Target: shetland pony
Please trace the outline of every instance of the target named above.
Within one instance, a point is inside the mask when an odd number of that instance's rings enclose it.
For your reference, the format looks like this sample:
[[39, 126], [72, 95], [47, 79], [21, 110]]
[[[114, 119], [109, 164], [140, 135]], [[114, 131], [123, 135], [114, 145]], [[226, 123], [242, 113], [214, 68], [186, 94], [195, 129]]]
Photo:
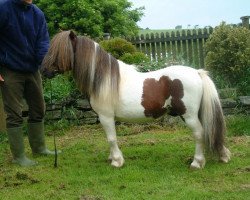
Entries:
[[206, 147], [217, 154], [220, 161], [227, 163], [230, 159], [230, 151], [224, 146], [225, 126], [224, 118], [217, 91], [214, 84], [207, 74], [205, 70], [198, 70], [184, 66], [172, 66], [156, 71], [144, 73], [138, 72], [134, 66], [128, 65], [116, 59], [105, 51], [96, 43], [86, 37], [81, 36], [77, 36], [71, 31], [63, 31], [53, 37], [50, 48], [42, 63], [42, 72], [46, 75], [51, 77], [58, 73], [62, 73], [66, 71], [72, 70], [73, 76], [80, 91], [88, 94], [90, 99], [90, 103], [93, 109], [98, 115], [101, 123], [105, 131], [110, 147], [110, 153], [109, 157], [112, 166], [121, 167], [124, 163], [124, 159], [121, 151], [118, 146], [117, 141], [115, 125], [115, 120], [129, 121], [133, 122], [148, 121], [159, 118], [166, 114], [173, 116], [180, 116], [187, 125], [192, 131], [196, 142], [194, 158], [190, 167], [196, 169], [203, 168], [205, 164], [204, 149]]

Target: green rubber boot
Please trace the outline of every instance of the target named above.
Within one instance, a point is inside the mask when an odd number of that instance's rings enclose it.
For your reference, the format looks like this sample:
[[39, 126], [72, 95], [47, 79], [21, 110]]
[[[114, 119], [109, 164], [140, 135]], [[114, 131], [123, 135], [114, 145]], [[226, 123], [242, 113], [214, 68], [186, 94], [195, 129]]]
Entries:
[[[36, 123], [28, 123], [28, 135], [30, 146], [32, 150], [33, 154], [48, 155], [55, 155], [55, 151], [51, 151], [46, 148], [45, 142], [44, 127], [44, 123], [42, 122], [38, 122]], [[57, 153], [60, 153], [60, 151], [57, 151]]]
[[8, 142], [9, 140], [10, 147], [12, 154], [13, 158], [12, 163], [17, 164], [21, 166], [33, 166], [37, 164], [38, 163], [34, 161], [29, 159], [25, 156], [24, 149], [24, 143], [22, 131], [22, 127], [16, 127], [12, 128], [7, 128]]

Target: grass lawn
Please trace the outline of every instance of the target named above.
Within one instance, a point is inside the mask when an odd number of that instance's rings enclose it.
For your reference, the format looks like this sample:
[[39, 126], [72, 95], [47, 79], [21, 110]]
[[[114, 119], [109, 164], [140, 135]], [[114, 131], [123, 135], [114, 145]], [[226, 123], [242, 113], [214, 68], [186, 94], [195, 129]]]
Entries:
[[[227, 145], [233, 154], [231, 162], [227, 164], [220, 163], [211, 155], [206, 155], [207, 161], [205, 169], [194, 171], [188, 169], [194, 153], [194, 142], [190, 130], [181, 125], [167, 127], [153, 124], [145, 125], [117, 125], [119, 143], [125, 159], [125, 165], [118, 169], [111, 167], [108, 158], [109, 150], [104, 133], [100, 125], [71, 127], [60, 134], [61, 130], [57, 130], [57, 146], [64, 152], [58, 156], [58, 168], [53, 167], [55, 157], [38, 157], [32, 158], [39, 162], [38, 166], [27, 168], [23, 168], [10, 164], [11, 158], [8, 145], [6, 139], [2, 139], [0, 145], [0, 200], [38, 200], [46, 199], [57, 200], [61, 199], [70, 200], [78, 199], [83, 200], [129, 200], [146, 199], [151, 200], [160, 199], [164, 200], [169, 199], [195, 199], [199, 200], [208, 199], [243, 200], [250, 199], [250, 128], [246, 130], [242, 136], [233, 136], [232, 132], [239, 129], [229, 129], [230, 135], [227, 139]], [[46, 139], [49, 147], [53, 149], [53, 137], [49, 136]], [[32, 157], [29, 148], [27, 156]]]

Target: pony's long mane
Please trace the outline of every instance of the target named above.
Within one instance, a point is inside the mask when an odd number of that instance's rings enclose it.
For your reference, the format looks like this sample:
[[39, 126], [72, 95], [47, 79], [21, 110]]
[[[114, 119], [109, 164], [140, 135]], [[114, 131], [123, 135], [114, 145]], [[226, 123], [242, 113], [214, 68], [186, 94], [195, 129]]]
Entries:
[[69, 37], [70, 31], [64, 31], [55, 35], [51, 41], [49, 50], [48, 51], [43, 60], [42, 66], [46, 66], [46, 68], [50, 69], [54, 69], [55, 67], [55, 63], [58, 68], [54, 70], [58, 70], [62, 72], [68, 71], [72, 69], [74, 65], [74, 52], [71, 41]]
[[50, 48], [43, 61], [42, 65], [46, 67], [50, 71], [55, 71], [64, 72], [72, 70], [77, 85], [80, 91], [92, 97], [100, 100], [106, 103], [112, 103], [116, 102], [119, 97], [119, 93], [120, 73], [118, 61], [111, 55], [105, 51], [96, 43], [92, 40], [86, 37], [82, 36], [75, 36], [74, 42], [70, 36], [71, 31], [62, 31], [54, 36], [51, 42]]
[[119, 92], [120, 74], [118, 61], [111, 55], [102, 49], [98, 44], [86, 37], [82, 36], [78, 36], [76, 44], [75, 61], [73, 69], [73, 75], [76, 81], [76, 83], [81, 92], [85, 92], [94, 98], [97, 97], [106, 102], [114, 103], [119, 96]]

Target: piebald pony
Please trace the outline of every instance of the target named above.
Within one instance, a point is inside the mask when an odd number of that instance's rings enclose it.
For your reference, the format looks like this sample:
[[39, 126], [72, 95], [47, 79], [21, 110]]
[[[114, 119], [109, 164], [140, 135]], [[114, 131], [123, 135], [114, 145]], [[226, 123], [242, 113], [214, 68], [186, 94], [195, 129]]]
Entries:
[[111, 164], [116, 167], [121, 167], [124, 163], [124, 159], [121, 151], [118, 146], [117, 141], [115, 125], [115, 120], [121, 120], [134, 122], [139, 121], [148, 121], [159, 118], [166, 114], [173, 116], [180, 116], [192, 130], [196, 142], [194, 158], [190, 168], [203, 168], [205, 164], [204, 150], [205, 146], [212, 151], [217, 153], [220, 160], [226, 163], [230, 160], [230, 151], [224, 146], [225, 128], [224, 118], [218, 94], [214, 84], [207, 74], [205, 70], [198, 70], [184, 66], [172, 66], [156, 71], [144, 73], [138, 72], [134, 66], [126, 64], [116, 59], [105, 51], [96, 43], [86, 37], [81, 36], [77, 36], [71, 31], [63, 31], [54, 36], [49, 50], [43, 61], [42, 70], [47, 76], [50, 76], [72, 70], [75, 81], [80, 91], [88, 94], [90, 99], [90, 103], [93, 109], [98, 115], [101, 123], [106, 133], [108, 141], [110, 145], [110, 156]]

